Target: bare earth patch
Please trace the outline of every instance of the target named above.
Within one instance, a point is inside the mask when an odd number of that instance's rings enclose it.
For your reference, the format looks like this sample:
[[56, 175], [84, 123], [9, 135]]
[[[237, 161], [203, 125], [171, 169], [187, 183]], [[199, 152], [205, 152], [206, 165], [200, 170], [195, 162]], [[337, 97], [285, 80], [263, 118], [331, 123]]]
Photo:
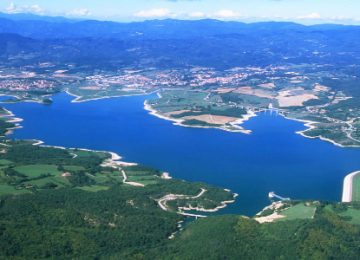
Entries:
[[286, 216], [281, 215], [276, 212], [274, 212], [274, 213], [268, 216], [263, 217], [259, 217], [255, 218], [256, 221], [260, 223], [269, 223], [273, 222], [278, 219], [284, 218]]
[[62, 74], [68, 71], [69, 70], [58, 70], [53, 73], [57, 74]]
[[268, 89], [272, 89], [276, 87], [274, 83], [266, 83], [258, 85], [259, 87]]
[[99, 90], [102, 88], [98, 86], [87, 86], [85, 87], [80, 87], [80, 89], [87, 90]]
[[204, 114], [206, 115], [190, 116], [184, 117], [181, 119], [190, 120], [196, 120], [204, 122], [209, 124], [222, 125], [236, 121], [239, 118], [224, 116], [220, 116], [216, 115]]
[[259, 217], [261, 216], [256, 217], [255, 220], [260, 223], [269, 223], [273, 222], [278, 219], [280, 219], [286, 217], [282, 215], [277, 212], [280, 208], [284, 205], [282, 201], [277, 201], [279, 202], [274, 202], [270, 205], [264, 208], [262, 212], [269, 209], [274, 211], [271, 215], [265, 216]]
[[225, 94], [231, 92], [235, 90], [235, 88], [219, 88], [214, 91], [220, 94]]
[[261, 89], [254, 89], [251, 87], [247, 86], [245, 87], [241, 87], [235, 90], [234, 92], [236, 93], [248, 95], [251, 95], [259, 97], [272, 99], [275, 97], [273, 93], [269, 91]]
[[181, 113], [191, 112], [191, 110], [180, 110], [176, 111], [171, 111], [173, 112], [164, 113], [165, 116], [169, 116], [183, 114]]
[[303, 89], [296, 89], [294, 90], [288, 90], [279, 92], [279, 94], [276, 98], [278, 101], [280, 107], [282, 107], [303, 106], [303, 103], [310, 100], [317, 99], [319, 98], [315, 95], [311, 93], [305, 93], [307, 92], [302, 93], [300, 92], [303, 92]]
[[330, 88], [326, 86], [318, 84], [316, 86], [315, 84], [314, 91], [319, 92], [329, 92], [330, 90]]

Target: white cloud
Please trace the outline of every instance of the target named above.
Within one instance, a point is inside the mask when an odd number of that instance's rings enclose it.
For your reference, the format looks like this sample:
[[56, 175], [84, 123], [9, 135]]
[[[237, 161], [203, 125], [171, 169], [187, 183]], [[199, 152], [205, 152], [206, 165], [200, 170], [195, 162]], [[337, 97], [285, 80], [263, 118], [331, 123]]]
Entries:
[[90, 16], [92, 14], [90, 10], [86, 8], [82, 8], [78, 9], [75, 9], [71, 11], [70, 11], [66, 14], [69, 16]]
[[243, 14], [236, 10], [228, 9], [221, 9], [217, 11], [211, 12], [196, 11], [188, 12], [173, 11], [166, 8], [156, 8], [154, 9], [143, 10], [134, 14], [133, 16], [139, 19], [174, 18], [191, 19], [189, 20], [203, 19], [205, 18], [222, 20], [229, 21], [239, 21], [239, 20], [251, 22], [262, 21], [295, 21], [300, 23], [309, 24], [314, 24], [331, 22], [338, 23], [345, 23], [349, 24], [354, 23], [359, 23], [360, 19], [352, 18], [341, 16], [326, 17], [317, 12], [311, 12], [311, 13], [298, 16], [282, 16], [278, 14], [274, 14], [269, 16], [259, 16], [255, 17], [243, 15]]
[[298, 21], [302, 23], [313, 24], [313, 23], [317, 24], [322, 23], [326, 23], [347, 24], [356, 24], [360, 22], [360, 19], [359, 19], [352, 17], [340, 16], [342, 15], [334, 16], [323, 16], [318, 13], [314, 12], [307, 15], [300, 16], [296, 17], [290, 17], [285, 19], [293, 21]]
[[142, 10], [134, 14], [134, 16], [142, 18], [157, 18], [173, 16], [175, 15], [168, 10], [169, 9], [163, 8], [154, 8], [156, 9]]
[[190, 13], [187, 15], [191, 18], [203, 18], [207, 16], [205, 13], [201, 12], [193, 12], [191, 13]]
[[12, 1], [9, 6], [5, 9], [7, 13], [15, 13], [17, 9], [17, 7]]
[[224, 9], [225, 10], [220, 10], [213, 15], [214, 17], [219, 18], [229, 19], [230, 18], [235, 18], [240, 17], [240, 14], [232, 10], [228, 10]]
[[44, 13], [44, 9], [40, 6], [36, 4], [34, 5], [26, 5], [18, 6], [12, 2], [10, 4], [5, 10], [7, 13], [29, 13], [42, 14]]
[[318, 13], [314, 12], [303, 16], [298, 16], [297, 19], [322, 19], [322, 16]]
[[228, 20], [233, 19], [235, 20], [241, 17], [240, 13], [236, 12], [232, 10], [222, 9], [224, 10], [220, 10], [214, 13], [206, 13], [198, 11], [199, 12], [194, 12], [186, 14], [185, 16], [189, 18], [197, 19], [204, 18], [217, 19], [221, 19]]
[[203, 18], [224, 19], [234, 19], [239, 18], [241, 17], [240, 13], [239, 13], [232, 10], [223, 9], [225, 10], [220, 10], [214, 13], [205, 13], [200, 11], [196, 11], [188, 13], [176, 12], [172, 12], [171, 10], [164, 8], [158, 8], [154, 9], [142, 10], [134, 14], [134, 17], [141, 18], [165, 18], [167, 17], [172, 18], [183, 17], [181, 18], [199, 19]]

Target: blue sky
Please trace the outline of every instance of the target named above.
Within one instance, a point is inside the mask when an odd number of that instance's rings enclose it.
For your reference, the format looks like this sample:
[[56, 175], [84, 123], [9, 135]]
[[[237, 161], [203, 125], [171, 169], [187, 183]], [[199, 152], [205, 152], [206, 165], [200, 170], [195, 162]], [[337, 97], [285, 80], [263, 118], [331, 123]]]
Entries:
[[81, 18], [123, 21], [172, 18], [181, 19], [197, 19], [212, 18], [224, 20], [232, 20], [249, 22], [254, 21], [265, 21], [269, 20], [286, 21], [294, 21], [307, 24], [332, 22], [336, 23], [355, 24], [360, 24], [360, 0], [16, 0], [12, 1], [0, 0], [0, 11], [12, 13], [21, 12], [28, 12], [47, 15], [58, 15]]

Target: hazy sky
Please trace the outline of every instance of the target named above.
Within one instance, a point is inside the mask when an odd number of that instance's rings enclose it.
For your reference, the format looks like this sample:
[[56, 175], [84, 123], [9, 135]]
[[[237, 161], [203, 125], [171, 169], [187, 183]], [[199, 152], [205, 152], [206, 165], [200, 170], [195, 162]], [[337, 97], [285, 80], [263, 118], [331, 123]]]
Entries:
[[194, 19], [213, 18], [225, 20], [253, 21], [266, 20], [287, 20], [305, 23], [321, 23], [330, 22], [360, 24], [360, 0], [16, 0], [12, 1], [0, 0], [0, 10], [3, 12], [13, 13], [20, 12], [28, 12], [49, 15], [59, 15], [72, 17], [91, 18], [122, 21], [170, 18], [185, 19]]

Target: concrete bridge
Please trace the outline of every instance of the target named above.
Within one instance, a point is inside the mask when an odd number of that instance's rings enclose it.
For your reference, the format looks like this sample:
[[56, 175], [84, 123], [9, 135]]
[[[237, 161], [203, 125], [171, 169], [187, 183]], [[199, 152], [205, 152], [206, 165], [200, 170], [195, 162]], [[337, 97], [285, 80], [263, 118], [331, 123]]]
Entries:
[[274, 193], [276, 192], [269, 192], [268, 196], [269, 196], [270, 199], [274, 199], [274, 198], [278, 199], [282, 201], [290, 200], [290, 198], [285, 198], [276, 194]]

